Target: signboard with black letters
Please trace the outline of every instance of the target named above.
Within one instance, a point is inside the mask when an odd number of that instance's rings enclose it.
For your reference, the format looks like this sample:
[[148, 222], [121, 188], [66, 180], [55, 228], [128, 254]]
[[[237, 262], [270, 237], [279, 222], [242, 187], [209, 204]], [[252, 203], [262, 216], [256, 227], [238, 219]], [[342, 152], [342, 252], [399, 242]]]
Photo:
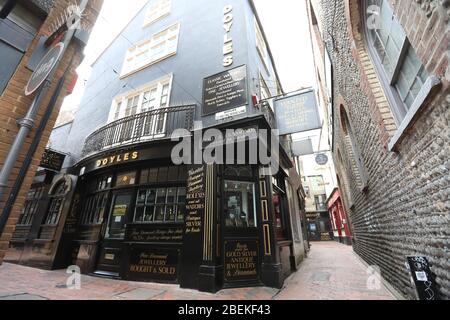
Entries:
[[58, 172], [60, 171], [63, 165], [65, 159], [65, 155], [48, 149], [46, 149], [43, 154], [42, 157], [41, 161], [39, 165], [40, 167]]
[[209, 115], [239, 107], [246, 105], [248, 103], [247, 84], [247, 70], [245, 65], [223, 72], [204, 79], [203, 88], [203, 106], [202, 115], [204, 116]]
[[320, 119], [318, 107], [315, 93], [313, 90], [279, 99], [275, 101], [275, 107], [277, 126], [280, 135], [285, 135], [319, 129], [322, 127]]

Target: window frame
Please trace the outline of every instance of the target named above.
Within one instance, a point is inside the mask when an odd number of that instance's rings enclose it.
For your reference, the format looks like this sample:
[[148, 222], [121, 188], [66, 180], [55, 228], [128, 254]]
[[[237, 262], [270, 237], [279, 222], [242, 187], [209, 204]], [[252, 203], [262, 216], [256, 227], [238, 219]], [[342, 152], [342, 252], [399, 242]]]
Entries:
[[[378, 53], [373, 43], [373, 38], [367, 26], [368, 16], [368, 10], [370, 5], [369, 0], [363, 0], [362, 4], [361, 17], [363, 24], [364, 41], [371, 60], [372, 61], [391, 110], [397, 129], [389, 144], [389, 151], [394, 150], [401, 137], [411, 123], [415, 115], [422, 106], [434, 87], [442, 83], [435, 75], [427, 73], [428, 75], [417, 95], [409, 108], [402, 100], [398, 91], [395, 85], [397, 83], [399, 74], [405, 62], [410, 49], [414, 50], [403, 27], [398, 20], [393, 9], [388, 1], [384, 0], [380, 0], [388, 5], [393, 14], [393, 19], [399, 26], [404, 36], [400, 52], [395, 62], [394, 69], [392, 76], [389, 76], [381, 61]], [[426, 67], [421, 60], [422, 65], [418, 73]]]
[[[179, 41], [180, 38], [181, 26], [180, 22], [176, 22], [154, 33], [148, 38], [139, 41], [127, 49], [122, 65], [121, 73], [119, 78], [122, 79], [131, 75], [150, 66], [177, 54]], [[165, 53], [157, 58], [152, 58], [152, 49], [163, 43], [167, 44], [172, 37], [176, 37], [175, 42], [174, 49], [170, 51], [167, 46], [165, 49]], [[145, 61], [138, 64], [130, 65], [130, 61], [144, 54], [146, 59]], [[158, 37], [165, 32], [169, 33], [162, 40], [158, 40]], [[169, 31], [176, 26], [176, 31]], [[141, 50], [135, 53], [136, 50]]]
[[[149, 8], [146, 11], [144, 19], [143, 28], [145, 28], [151, 25], [167, 16], [171, 14], [172, 8], [172, 0], [157, 0], [159, 1], [155, 3], [151, 3]], [[170, 2], [165, 10], [162, 10], [161, 7], [164, 2]], [[158, 10], [158, 13], [152, 19], [150, 13], [154, 10]]]
[[[129, 91], [114, 98], [111, 105], [108, 123], [111, 123], [127, 117], [126, 112], [128, 100], [133, 98], [139, 95], [139, 97], [136, 114], [153, 110], [156, 110], [160, 108], [166, 108], [170, 106], [170, 102], [172, 89], [173, 75], [171, 74], [151, 82], [141, 87], [136, 90]], [[147, 109], [143, 111], [143, 106], [145, 106], [146, 101], [144, 101], [144, 97], [146, 93], [150, 92], [156, 88], [156, 93], [155, 100], [158, 102], [154, 108], [149, 109], [147, 104]], [[167, 101], [165, 106], [161, 106], [161, 100], [163, 96], [163, 90], [166, 85], [168, 85]], [[122, 104], [119, 110], [118, 117], [116, 118], [118, 104]]]

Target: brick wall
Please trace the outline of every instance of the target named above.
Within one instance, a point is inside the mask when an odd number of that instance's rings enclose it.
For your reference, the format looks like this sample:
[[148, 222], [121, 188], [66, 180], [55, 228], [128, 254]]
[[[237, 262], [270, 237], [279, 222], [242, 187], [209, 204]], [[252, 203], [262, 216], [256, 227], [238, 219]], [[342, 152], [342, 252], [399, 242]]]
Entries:
[[[12, 143], [19, 129], [16, 120], [24, 117], [35, 95], [28, 97], [24, 95], [24, 89], [32, 72], [25, 67], [41, 35], [50, 35], [52, 23], [59, 19], [68, 6], [74, 2], [70, 0], [58, 0], [49, 14], [23, 58], [0, 99], [0, 149], [0, 166], [2, 166]], [[7, 248], [24, 203], [26, 194], [32, 183], [34, 176], [60, 109], [67, 88], [72, 80], [75, 70], [81, 62], [83, 47], [77, 42], [72, 42], [69, 46], [56, 73], [54, 80], [50, 89], [42, 104], [35, 121], [37, 127], [42, 117], [56, 86], [57, 81], [72, 61], [70, 68], [70, 73], [66, 80], [62, 93], [58, 100], [53, 113], [47, 125], [37, 150], [33, 157], [32, 164], [29, 168], [26, 177], [15, 202], [5, 229], [0, 238], [0, 264], [2, 261]], [[92, 27], [104, 0], [90, 0], [83, 17], [83, 26]], [[33, 129], [27, 138], [8, 183], [9, 187], [13, 185], [35, 133]], [[11, 189], [6, 189], [4, 198], [0, 200], [0, 213], [3, 209], [6, 197]]]
[[[395, 13], [404, 29], [408, 38], [428, 72], [440, 77], [442, 84], [438, 91], [433, 93], [416, 115], [415, 120], [402, 136], [395, 152], [389, 151], [388, 144], [398, 129], [376, 71], [366, 48], [361, 29], [360, 1], [352, 0], [339, 1], [311, 0], [321, 7], [322, 38], [332, 57], [334, 72], [334, 125], [335, 133], [334, 156], [344, 200], [354, 232], [354, 249], [368, 264], [380, 266], [384, 278], [409, 298], [413, 298], [414, 294], [405, 265], [405, 257], [411, 255], [423, 255], [429, 258], [433, 271], [436, 275], [441, 298], [450, 299], [450, 159], [450, 144], [449, 35], [449, 7], [445, 7], [447, 2], [433, 0], [421, 1], [402, 0], [390, 1]], [[355, 154], [343, 129], [340, 107], [347, 113], [353, 132], [354, 142], [360, 154], [364, 173], [367, 177], [367, 189], [363, 190]]]

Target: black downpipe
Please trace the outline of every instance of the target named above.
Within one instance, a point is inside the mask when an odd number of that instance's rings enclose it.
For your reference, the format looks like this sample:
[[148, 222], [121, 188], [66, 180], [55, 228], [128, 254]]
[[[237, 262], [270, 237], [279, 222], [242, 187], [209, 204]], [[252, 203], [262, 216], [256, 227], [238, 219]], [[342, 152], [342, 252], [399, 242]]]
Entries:
[[17, 0], [7, 0], [7, 1], [1, 9], [0, 12], [0, 18], [3, 19], [7, 18], [7, 17], [12, 11], [17, 3]]
[[29, 167], [32, 161], [34, 155], [39, 145], [42, 135], [49, 120], [56, 104], [58, 98], [63, 88], [66, 77], [72, 63], [71, 61], [69, 65], [65, 71], [63, 75], [58, 82], [54, 93], [49, 103], [34, 137], [31, 145], [27, 153], [24, 161], [20, 169], [19, 173], [8, 198], [5, 204], [4, 208], [0, 217], [0, 239], [3, 232], [9, 217], [12, 208], [15, 202]]

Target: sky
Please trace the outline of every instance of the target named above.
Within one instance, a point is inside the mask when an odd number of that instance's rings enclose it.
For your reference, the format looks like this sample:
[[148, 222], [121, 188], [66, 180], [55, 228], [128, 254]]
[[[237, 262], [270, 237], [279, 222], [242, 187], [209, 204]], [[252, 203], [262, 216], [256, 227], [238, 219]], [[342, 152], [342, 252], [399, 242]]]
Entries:
[[[306, 0], [254, 0], [256, 6], [273, 55], [283, 88], [287, 93], [304, 87], [314, 86], [315, 79], [312, 54], [306, 10]], [[103, 6], [84, 52], [86, 58], [77, 70], [79, 77], [78, 82], [73, 93], [65, 99], [62, 109], [64, 111], [75, 111], [79, 105], [84, 91], [85, 85], [91, 73], [90, 66], [137, 12], [149, 0], [128, 0], [126, 5], [116, 0], [104, 0]]]

